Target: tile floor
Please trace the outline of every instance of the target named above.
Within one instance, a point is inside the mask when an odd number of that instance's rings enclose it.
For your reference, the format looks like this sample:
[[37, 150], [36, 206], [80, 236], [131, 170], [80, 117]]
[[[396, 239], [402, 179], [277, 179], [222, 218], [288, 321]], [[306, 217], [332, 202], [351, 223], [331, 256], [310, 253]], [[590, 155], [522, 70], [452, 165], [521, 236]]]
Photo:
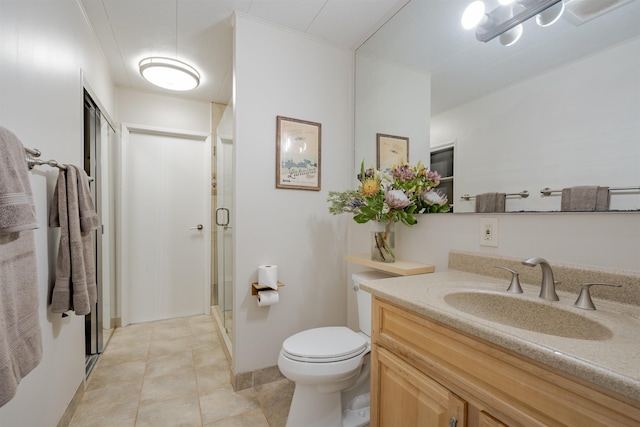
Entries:
[[89, 379], [85, 393], [70, 423], [70, 427], [267, 427], [284, 427], [293, 391], [293, 383], [285, 379], [235, 393], [229, 381], [229, 370], [212, 317], [203, 315], [127, 326], [116, 330]]

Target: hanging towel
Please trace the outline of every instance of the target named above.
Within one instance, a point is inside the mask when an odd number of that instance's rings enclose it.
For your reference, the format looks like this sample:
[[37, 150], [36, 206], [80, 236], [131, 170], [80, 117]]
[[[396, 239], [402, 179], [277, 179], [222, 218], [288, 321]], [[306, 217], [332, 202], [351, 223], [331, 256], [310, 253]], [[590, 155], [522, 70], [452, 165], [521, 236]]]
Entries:
[[591, 212], [592, 211], [605, 211], [609, 210], [610, 194], [609, 187], [599, 186], [576, 186], [568, 188], [563, 188], [561, 199], [561, 211], [570, 211], [574, 212], [583, 211]]
[[476, 195], [476, 212], [481, 213], [501, 212], [505, 212], [506, 193], [490, 192], [492, 193], [484, 193]]
[[29, 177], [24, 148], [18, 138], [11, 132], [5, 128], [0, 126], [0, 226], [0, 232], [8, 233], [38, 228]]
[[38, 309], [39, 308], [35, 245], [33, 231], [37, 225], [24, 148], [16, 136], [5, 128], [0, 127], [0, 408], [12, 399], [21, 380], [38, 365], [42, 357], [42, 343]]
[[91, 313], [91, 307], [96, 303], [97, 297], [95, 270], [95, 262], [90, 231], [97, 229], [98, 221], [89, 189], [88, 178], [84, 170], [72, 165], [65, 165], [67, 169], [60, 171], [51, 207], [49, 218], [49, 226], [54, 227], [60, 226], [60, 239], [56, 270], [56, 279], [52, 295], [51, 310], [55, 313], [63, 313], [73, 309], [77, 315], [85, 315]]

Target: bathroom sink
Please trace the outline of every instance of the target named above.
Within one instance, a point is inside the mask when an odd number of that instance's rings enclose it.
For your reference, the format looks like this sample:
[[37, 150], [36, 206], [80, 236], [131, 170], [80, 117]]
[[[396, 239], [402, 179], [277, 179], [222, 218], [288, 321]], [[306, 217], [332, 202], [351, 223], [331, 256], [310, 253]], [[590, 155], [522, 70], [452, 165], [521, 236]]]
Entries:
[[610, 338], [614, 335], [610, 329], [598, 322], [563, 308], [514, 296], [495, 293], [465, 291], [448, 294], [444, 297], [444, 301], [451, 307], [471, 315], [509, 326], [534, 332], [562, 337], [589, 340], [605, 340]]

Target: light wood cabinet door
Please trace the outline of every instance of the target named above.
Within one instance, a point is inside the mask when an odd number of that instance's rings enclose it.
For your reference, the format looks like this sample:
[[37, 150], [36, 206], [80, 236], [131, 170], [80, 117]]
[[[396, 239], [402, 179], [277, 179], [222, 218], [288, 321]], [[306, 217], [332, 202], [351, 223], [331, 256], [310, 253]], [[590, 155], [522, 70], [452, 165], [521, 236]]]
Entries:
[[438, 427], [466, 427], [466, 402], [404, 361], [383, 348], [377, 348], [376, 367], [378, 373], [375, 386], [379, 401], [377, 413], [371, 426], [386, 427], [421, 427], [425, 426]]
[[479, 427], [508, 427], [507, 425], [501, 422], [490, 415], [483, 411], [479, 413]]

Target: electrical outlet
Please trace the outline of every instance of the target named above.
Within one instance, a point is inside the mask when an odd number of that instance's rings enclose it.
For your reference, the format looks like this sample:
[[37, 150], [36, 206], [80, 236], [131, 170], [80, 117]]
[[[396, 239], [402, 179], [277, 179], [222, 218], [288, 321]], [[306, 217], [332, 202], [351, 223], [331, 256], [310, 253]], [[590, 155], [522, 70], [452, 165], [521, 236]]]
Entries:
[[482, 218], [480, 221], [480, 245], [483, 246], [498, 247], [498, 218]]

